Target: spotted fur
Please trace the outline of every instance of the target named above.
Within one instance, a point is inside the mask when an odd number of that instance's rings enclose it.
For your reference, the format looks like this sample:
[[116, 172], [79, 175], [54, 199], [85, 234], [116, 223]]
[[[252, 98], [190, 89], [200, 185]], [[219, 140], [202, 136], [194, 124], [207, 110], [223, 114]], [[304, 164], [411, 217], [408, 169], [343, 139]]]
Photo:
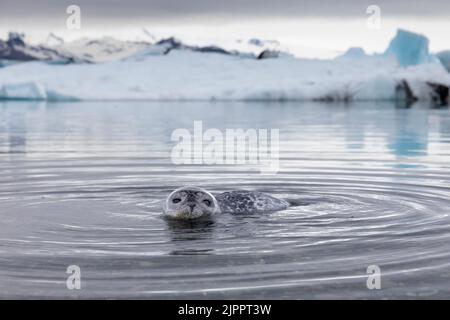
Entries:
[[244, 213], [254, 213], [270, 211], [276, 211], [285, 209], [289, 207], [289, 203], [284, 200], [276, 198], [264, 193], [252, 191], [232, 191], [223, 193], [216, 196], [221, 212], [241, 214]]
[[276, 198], [264, 193], [251, 191], [235, 191], [225, 192], [215, 196], [203, 189], [196, 187], [183, 187], [172, 192], [167, 198], [163, 208], [166, 215], [173, 218], [182, 219], [195, 219], [202, 216], [211, 215], [218, 213], [233, 213], [238, 214], [253, 213], [282, 210], [289, 207], [289, 203], [284, 200]]

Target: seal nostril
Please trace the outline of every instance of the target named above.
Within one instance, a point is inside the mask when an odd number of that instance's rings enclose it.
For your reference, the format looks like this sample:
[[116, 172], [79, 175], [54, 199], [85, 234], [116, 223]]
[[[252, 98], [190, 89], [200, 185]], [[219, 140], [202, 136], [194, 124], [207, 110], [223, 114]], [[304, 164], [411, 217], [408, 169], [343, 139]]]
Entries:
[[190, 207], [191, 211], [191, 213], [196, 205], [194, 204], [189, 204], [188, 206]]

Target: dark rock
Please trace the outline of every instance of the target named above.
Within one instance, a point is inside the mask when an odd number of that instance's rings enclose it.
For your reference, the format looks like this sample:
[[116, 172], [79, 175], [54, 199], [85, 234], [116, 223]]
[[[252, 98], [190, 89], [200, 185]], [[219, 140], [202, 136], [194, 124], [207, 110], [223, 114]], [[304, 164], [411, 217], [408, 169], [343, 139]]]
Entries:
[[397, 107], [408, 108], [414, 103], [418, 100], [416, 96], [415, 97], [407, 81], [406, 80], [402, 80], [396, 85], [395, 90], [395, 99]]
[[432, 95], [431, 97], [434, 103], [438, 106], [447, 106], [449, 103], [449, 86], [443, 84], [427, 82], [427, 85], [431, 87], [433, 90]]
[[256, 38], [251, 38], [253, 39], [249, 39], [248, 42], [249, 44], [262, 47], [264, 44], [265, 43], [261, 40]]
[[172, 37], [164, 39], [159, 41], [154, 45], [161, 46], [166, 48], [163, 53], [164, 55], [168, 54], [171, 50], [178, 49], [182, 49], [205, 53], [214, 53], [230, 55], [235, 54], [234, 52], [231, 52], [217, 46], [212, 46], [214, 45], [199, 47], [201, 46], [191, 46], [183, 44], [182, 42]]
[[263, 50], [257, 57], [258, 60], [266, 59], [271, 58], [278, 58], [279, 56], [279, 52], [277, 51], [266, 49], [267, 50]]
[[24, 39], [25, 35], [23, 34], [18, 33], [14, 32], [9, 32], [8, 36], [8, 40], [6, 42], [8, 46], [25, 46], [25, 42]]
[[222, 48], [215, 46], [204, 46], [206, 47], [201, 47], [193, 48], [193, 51], [208, 53], [217, 53], [221, 54], [230, 55], [233, 53]]
[[157, 45], [165, 45], [172, 48], [172, 49], [176, 49], [181, 47], [184, 46], [181, 42], [173, 37], [169, 37], [171, 38], [166, 38], [158, 41], [156, 44]]
[[82, 62], [84, 61], [79, 61], [73, 55], [63, 54], [54, 49], [42, 45], [36, 46], [28, 45], [24, 40], [24, 35], [14, 32], [10, 32], [7, 40], [5, 41], [0, 40], [0, 59], [15, 61], [31, 61], [38, 60], [57, 63], [65, 63]]

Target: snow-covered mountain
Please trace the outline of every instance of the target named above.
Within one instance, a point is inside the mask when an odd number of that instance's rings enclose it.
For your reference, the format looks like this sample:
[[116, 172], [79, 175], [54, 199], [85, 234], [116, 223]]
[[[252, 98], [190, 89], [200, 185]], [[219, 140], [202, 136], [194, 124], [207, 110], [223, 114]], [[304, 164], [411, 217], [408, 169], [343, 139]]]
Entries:
[[[140, 60], [144, 59], [149, 56], [163, 55], [167, 55], [175, 50], [180, 50], [193, 52], [206, 53], [223, 54], [221, 55], [239, 56], [243, 58], [258, 58], [258, 56], [254, 54], [250, 53], [242, 52], [235, 50], [227, 50], [217, 46], [212, 45], [206, 46], [200, 46], [188, 45], [183, 43], [179, 40], [175, 38], [172, 37], [158, 40], [154, 45], [142, 50], [131, 56], [127, 59], [136, 60]], [[260, 51], [264, 53], [264, 50]]]
[[45, 43], [46, 46], [50, 46], [51, 47], [60, 45], [64, 44], [64, 39], [51, 32], [47, 37]]
[[138, 52], [151, 48], [152, 44], [148, 42], [126, 41], [118, 40], [111, 37], [102, 37], [104, 38], [96, 39], [82, 38], [72, 42], [62, 43], [53, 46], [53, 49], [64, 54], [70, 54], [75, 56], [82, 60], [92, 63], [99, 63], [118, 60], [126, 58]]
[[25, 35], [13, 32], [10, 32], [7, 40], [4, 41], [0, 40], [0, 60], [23, 61], [31, 61], [36, 60], [60, 63], [65, 63], [78, 62], [77, 58], [69, 52], [63, 53], [58, 50], [43, 45], [33, 46], [25, 43]]
[[213, 53], [229, 55], [239, 55], [243, 57], [256, 58], [268, 47], [262, 45], [256, 53], [242, 52], [235, 50], [227, 50], [215, 45], [205, 46], [188, 45], [173, 37], [157, 40], [145, 29], [145, 34], [148, 39], [155, 39], [155, 42], [143, 41], [126, 41], [115, 39], [111, 37], [105, 37], [98, 39], [81, 38], [71, 42], [67, 42], [53, 33], [49, 33], [44, 45], [34, 46], [30, 45], [25, 42], [25, 35], [11, 32], [7, 41], [0, 41], [0, 61], [5, 60], [18, 62], [40, 60], [38, 61], [68, 63], [99, 63], [115, 61], [126, 59], [141, 59], [147, 56], [160, 55], [167, 55], [173, 50], [182, 50], [206, 53]]

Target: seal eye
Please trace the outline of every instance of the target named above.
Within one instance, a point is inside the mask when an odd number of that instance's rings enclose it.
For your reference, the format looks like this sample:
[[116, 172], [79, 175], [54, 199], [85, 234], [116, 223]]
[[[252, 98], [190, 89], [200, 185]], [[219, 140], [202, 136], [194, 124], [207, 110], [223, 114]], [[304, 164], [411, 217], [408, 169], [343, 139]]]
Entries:
[[204, 203], [208, 206], [212, 205], [211, 204], [211, 201], [207, 199], [206, 199], [202, 201], [204, 202], [202, 203]]
[[180, 198], [176, 198], [171, 201], [174, 203], [178, 203], [182, 200]]

